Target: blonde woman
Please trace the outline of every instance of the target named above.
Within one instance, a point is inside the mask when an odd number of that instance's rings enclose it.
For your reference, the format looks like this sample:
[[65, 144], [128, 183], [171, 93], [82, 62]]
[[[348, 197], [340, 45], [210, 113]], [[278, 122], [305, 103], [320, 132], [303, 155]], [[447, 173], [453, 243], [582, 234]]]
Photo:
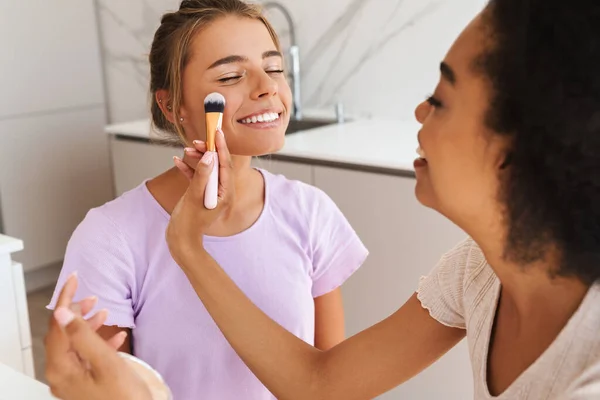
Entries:
[[[205, 246], [256, 305], [299, 339], [321, 350], [327, 350], [344, 340], [344, 322], [340, 286], [365, 261], [367, 251], [345, 218], [329, 197], [316, 188], [250, 167], [251, 157], [272, 153], [282, 146], [291, 111], [291, 92], [285, 78], [283, 60], [276, 34], [258, 8], [238, 0], [189, 0], [182, 2], [178, 11], [165, 14], [155, 35], [150, 54], [152, 105], [152, 117], [155, 125], [186, 145], [186, 161], [193, 165], [198, 162], [199, 154], [192, 142], [205, 139], [204, 100], [207, 94], [217, 91], [227, 99], [223, 122], [232, 154], [233, 176], [238, 195], [229, 209], [202, 235]], [[189, 187], [189, 181], [175, 167], [89, 213], [70, 239], [57, 291], [71, 272], [78, 271], [79, 285], [76, 299], [97, 294], [99, 308], [106, 308], [110, 314], [99, 332], [105, 339], [123, 331], [132, 337], [120, 348], [148, 362], [163, 375], [176, 399], [270, 399], [274, 398], [241, 360], [225, 339], [196, 295], [192, 286], [168, 251], [165, 232], [175, 206]]]

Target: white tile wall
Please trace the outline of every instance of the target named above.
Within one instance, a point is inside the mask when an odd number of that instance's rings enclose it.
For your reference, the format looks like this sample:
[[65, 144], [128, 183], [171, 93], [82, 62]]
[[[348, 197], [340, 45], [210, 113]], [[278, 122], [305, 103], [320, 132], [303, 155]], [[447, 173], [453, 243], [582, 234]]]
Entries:
[[0, 102], [0, 229], [7, 234], [24, 240], [25, 250], [14, 257], [22, 264], [26, 272], [62, 261], [68, 239], [89, 208], [100, 205], [111, 198], [113, 189], [108, 150], [108, 140], [103, 131], [106, 116], [96, 9], [93, 0], [42, 0], [12, 1], [1, 0], [0, 5], [0, 86], [2, 90]]
[[[411, 118], [415, 105], [432, 92], [437, 81], [439, 63], [459, 32], [485, 6], [485, 0], [280, 0], [290, 11], [295, 22], [302, 57], [303, 103], [305, 108], [332, 109], [337, 100], [343, 102], [348, 112], [357, 115], [402, 118]], [[147, 54], [162, 12], [176, 8], [179, 0], [98, 0], [108, 91], [108, 100], [111, 122], [121, 122], [148, 117], [148, 77]], [[290, 44], [285, 20], [278, 11], [272, 10], [267, 13], [281, 35], [284, 48]]]
[[2, 90], [0, 97], [0, 119], [48, 111], [93, 105], [100, 105], [104, 103], [98, 35], [93, 0], [41, 0], [13, 1], [2, 0], [0, 4], [0, 41], [2, 55], [0, 65], [0, 86]]

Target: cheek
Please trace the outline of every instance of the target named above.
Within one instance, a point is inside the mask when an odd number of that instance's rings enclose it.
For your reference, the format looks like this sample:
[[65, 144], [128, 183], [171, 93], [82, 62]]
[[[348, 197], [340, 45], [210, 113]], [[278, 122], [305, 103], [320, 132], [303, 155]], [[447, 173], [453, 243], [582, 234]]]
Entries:
[[454, 127], [450, 123], [443, 122], [443, 118], [438, 117], [436, 118], [428, 118], [426, 122], [421, 129], [419, 137], [421, 145], [425, 152], [428, 162], [428, 173], [433, 189], [439, 197], [445, 198], [460, 190], [459, 187], [464, 182], [464, 178], [474, 169], [475, 164], [469, 154], [467, 149], [469, 145], [466, 141], [460, 126]]
[[443, 147], [443, 151], [435, 154], [435, 162], [430, 163], [430, 178], [432, 189], [435, 194], [440, 211], [456, 220], [465, 216], [474, 216], [480, 213], [492, 199], [496, 197], [496, 191], [498, 179], [494, 169], [490, 167], [489, 163], [483, 158], [481, 149], [476, 149], [455, 145], [447, 145]]
[[291, 88], [288, 83], [286, 79], [283, 77], [281, 77], [278, 82], [278, 93], [281, 100], [285, 107], [289, 109], [291, 105], [292, 99], [292, 93]]
[[243, 117], [243, 115], [239, 115], [238, 110], [240, 110], [242, 103], [241, 99], [238, 96], [231, 94], [230, 95], [224, 94], [226, 102], [224, 113], [224, 122], [229, 121], [236, 122], [236, 119]]

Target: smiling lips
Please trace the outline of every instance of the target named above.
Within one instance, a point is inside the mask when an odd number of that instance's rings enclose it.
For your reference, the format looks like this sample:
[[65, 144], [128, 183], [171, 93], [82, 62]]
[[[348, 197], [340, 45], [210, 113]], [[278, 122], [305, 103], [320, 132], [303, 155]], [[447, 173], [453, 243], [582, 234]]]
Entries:
[[250, 115], [239, 120], [238, 119], [238, 123], [247, 124], [268, 123], [276, 121], [280, 118], [280, 113], [272, 111], [265, 111], [267, 112], [262, 112]]

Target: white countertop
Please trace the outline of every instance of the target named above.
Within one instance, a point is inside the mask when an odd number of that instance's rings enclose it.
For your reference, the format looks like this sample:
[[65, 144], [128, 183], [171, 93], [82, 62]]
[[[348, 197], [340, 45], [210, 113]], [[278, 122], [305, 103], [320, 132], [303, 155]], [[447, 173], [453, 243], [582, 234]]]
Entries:
[[[407, 121], [375, 119], [371, 120], [361, 120], [340, 124], [335, 124], [299, 132], [286, 136], [286, 145], [276, 154], [284, 156], [320, 161], [405, 171], [414, 171], [413, 162], [416, 157], [417, 139], [419, 124], [415, 121]], [[150, 128], [150, 120], [140, 120], [127, 123], [107, 126], [104, 130], [110, 134], [117, 134], [139, 138], [152, 139], [159, 138], [160, 134]]]
[[150, 119], [144, 119], [140, 120], [137, 120], [124, 123], [109, 125], [105, 126], [105, 132], [109, 134], [118, 134], [127, 136], [140, 138], [147, 139], [153, 139], [160, 138], [160, 133], [152, 128]]
[[0, 254], [9, 254], [23, 250], [24, 246], [22, 240], [14, 238], [0, 234]]
[[418, 146], [417, 135], [419, 124], [415, 122], [392, 120], [363, 120], [342, 124], [336, 124], [296, 133], [287, 136], [284, 148], [277, 153], [281, 155], [324, 161], [406, 171], [414, 171], [413, 162], [417, 156], [416, 151]]
[[0, 400], [55, 400], [55, 397], [52, 396], [48, 387], [42, 383], [16, 371], [5, 365], [0, 363]]

